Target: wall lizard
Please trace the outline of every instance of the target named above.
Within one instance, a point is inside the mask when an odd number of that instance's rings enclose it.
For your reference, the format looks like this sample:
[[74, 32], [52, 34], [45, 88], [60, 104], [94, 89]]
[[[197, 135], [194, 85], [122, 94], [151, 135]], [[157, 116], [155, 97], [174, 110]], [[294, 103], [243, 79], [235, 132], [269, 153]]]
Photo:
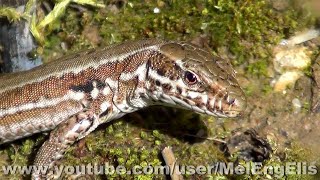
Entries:
[[[246, 98], [235, 77], [234, 71], [229, 63], [218, 57], [214, 56], [209, 52], [194, 45], [184, 42], [169, 41], [150, 39], [131, 41], [106, 47], [88, 50], [66, 56], [28, 71], [2, 75], [0, 79], [0, 144], [8, 142], [40, 132], [52, 130], [48, 139], [39, 150], [33, 165], [53, 167], [56, 160], [62, 157], [66, 149], [78, 140], [84, 137], [94, 130], [99, 125], [151, 105], [164, 105], [187, 109], [200, 113], [221, 117], [237, 117], [246, 109]], [[49, 178], [46, 174], [33, 173], [31, 178], [36, 179]]]

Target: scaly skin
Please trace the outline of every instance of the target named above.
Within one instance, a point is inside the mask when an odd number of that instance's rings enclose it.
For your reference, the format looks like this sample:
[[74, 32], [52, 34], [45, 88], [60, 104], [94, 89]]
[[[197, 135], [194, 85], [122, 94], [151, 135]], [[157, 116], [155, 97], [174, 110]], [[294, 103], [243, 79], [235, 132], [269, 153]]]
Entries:
[[[126, 114], [151, 105], [164, 105], [187, 109], [200, 113], [221, 117], [237, 117], [243, 112], [246, 106], [246, 100], [244, 94], [235, 78], [234, 71], [227, 62], [194, 45], [183, 42], [168, 41], [149, 39], [150, 40], [131, 41], [118, 45], [114, 45], [104, 48], [89, 50], [64, 57], [50, 63], [40, 66], [29, 71], [0, 76], [0, 143], [4, 143], [40, 132], [54, 129], [51, 133], [49, 138], [40, 149], [35, 160], [35, 165], [53, 167], [56, 160], [61, 157], [68, 147], [91, 132], [99, 125], [120, 117]], [[41, 174], [33, 172], [33, 179], [50, 178], [45, 174]]]

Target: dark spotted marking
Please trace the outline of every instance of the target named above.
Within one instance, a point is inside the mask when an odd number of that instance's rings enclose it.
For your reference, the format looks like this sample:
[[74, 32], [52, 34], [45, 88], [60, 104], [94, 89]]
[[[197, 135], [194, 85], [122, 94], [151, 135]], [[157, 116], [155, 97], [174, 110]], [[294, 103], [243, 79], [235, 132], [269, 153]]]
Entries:
[[159, 86], [161, 85], [160, 81], [156, 80], [155, 83], [158, 87]]
[[109, 108], [103, 112], [99, 115], [99, 118], [101, 118], [105, 116], [109, 113]]
[[149, 96], [144, 93], [139, 93], [139, 97], [143, 99], [148, 98], [148, 97]]
[[158, 69], [157, 72], [158, 75], [163, 76], [165, 75], [164, 71], [162, 69]]
[[70, 89], [77, 92], [81, 92], [90, 93], [94, 88], [92, 82], [88, 82], [87, 84], [83, 85], [75, 86], [71, 86]]
[[166, 84], [162, 84], [162, 88], [164, 88], [166, 90], [170, 91], [172, 88], [173, 87], [169, 84], [165, 83]]
[[149, 58], [146, 64], [146, 79], [149, 79], [149, 72], [151, 64], [151, 60]]
[[89, 93], [94, 89], [93, 82], [96, 82], [96, 87], [99, 89], [101, 89], [105, 87], [106, 85], [105, 83], [99, 80], [91, 80], [93, 81], [88, 81], [86, 84], [82, 85], [75, 86], [71, 86], [70, 89], [74, 91], [79, 92]]
[[181, 68], [175, 63], [174, 62], [174, 66], [175, 70], [180, 71]]
[[196, 102], [196, 106], [201, 107], [205, 107], [205, 104], [202, 102]]
[[170, 76], [169, 78], [171, 81], [175, 80], [175, 77], [174, 76]]
[[182, 99], [182, 100], [187, 103], [189, 103], [189, 100], [185, 98]]
[[99, 80], [97, 81], [96, 82], [96, 86], [98, 89], [102, 89], [106, 86], [105, 82], [103, 82]]
[[182, 94], [182, 88], [178, 86], [177, 85], [177, 90], [179, 94]]

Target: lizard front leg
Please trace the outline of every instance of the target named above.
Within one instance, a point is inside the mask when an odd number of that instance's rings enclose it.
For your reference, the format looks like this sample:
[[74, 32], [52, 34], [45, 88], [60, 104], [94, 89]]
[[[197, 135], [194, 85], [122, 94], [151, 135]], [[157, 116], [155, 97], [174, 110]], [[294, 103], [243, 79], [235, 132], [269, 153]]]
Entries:
[[34, 171], [32, 174], [32, 179], [52, 179], [54, 178], [52, 169], [55, 164], [56, 160], [62, 157], [67, 148], [74, 144], [78, 140], [84, 137], [94, 130], [99, 124], [98, 116], [90, 109], [86, 109], [72, 116], [68, 119], [57, 126], [50, 134], [49, 138], [42, 146], [38, 152], [34, 161], [34, 165], [38, 167], [42, 166], [43, 167], [47, 167], [48, 171], [46, 172], [48, 173], [50, 169], [51, 173], [47, 174], [42, 174]]

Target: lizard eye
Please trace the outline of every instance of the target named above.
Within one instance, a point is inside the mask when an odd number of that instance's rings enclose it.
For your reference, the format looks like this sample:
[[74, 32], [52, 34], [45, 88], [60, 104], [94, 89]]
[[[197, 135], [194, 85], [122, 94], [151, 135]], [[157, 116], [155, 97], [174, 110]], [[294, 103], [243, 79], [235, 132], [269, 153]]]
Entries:
[[197, 82], [197, 78], [195, 74], [189, 71], [186, 71], [184, 77], [185, 81], [190, 85], [192, 85], [196, 83]]

